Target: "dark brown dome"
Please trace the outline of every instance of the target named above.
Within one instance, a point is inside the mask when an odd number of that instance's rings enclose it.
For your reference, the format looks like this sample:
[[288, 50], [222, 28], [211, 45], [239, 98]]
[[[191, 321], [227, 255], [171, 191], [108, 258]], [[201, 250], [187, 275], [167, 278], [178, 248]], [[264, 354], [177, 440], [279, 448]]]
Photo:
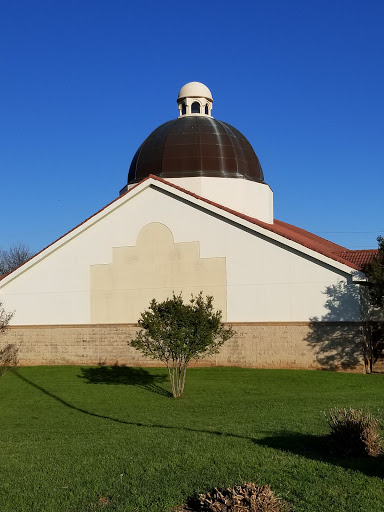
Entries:
[[227, 123], [203, 116], [183, 116], [165, 123], [154, 130], [138, 149], [131, 163], [128, 175], [128, 185], [139, 182], [152, 174], [165, 178], [190, 177], [213, 177], [240, 178], [264, 183], [263, 171], [258, 159], [250, 143], [239, 131]]

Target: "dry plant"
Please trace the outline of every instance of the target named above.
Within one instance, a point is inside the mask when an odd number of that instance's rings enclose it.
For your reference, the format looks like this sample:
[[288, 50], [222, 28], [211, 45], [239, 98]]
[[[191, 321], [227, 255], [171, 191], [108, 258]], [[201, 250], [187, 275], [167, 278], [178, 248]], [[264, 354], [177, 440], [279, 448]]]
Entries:
[[238, 485], [233, 488], [220, 489], [215, 488], [211, 493], [201, 494], [191, 507], [187, 506], [179, 510], [179, 512], [191, 511], [210, 512], [281, 512], [288, 511], [288, 504], [274, 494], [269, 485], [257, 485], [253, 483], [245, 483], [242, 485]]
[[379, 422], [371, 413], [366, 413], [362, 410], [348, 409], [345, 408], [341, 409], [330, 409], [328, 421], [331, 428], [331, 439], [332, 449], [346, 456], [362, 456], [366, 455], [375, 457], [382, 453], [382, 441]]

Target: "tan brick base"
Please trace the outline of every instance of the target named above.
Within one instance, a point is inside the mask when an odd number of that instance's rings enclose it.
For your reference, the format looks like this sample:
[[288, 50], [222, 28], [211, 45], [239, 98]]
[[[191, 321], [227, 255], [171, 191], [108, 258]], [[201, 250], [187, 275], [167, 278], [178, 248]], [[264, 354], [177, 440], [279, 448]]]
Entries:
[[[314, 323], [297, 322], [293, 323], [246, 323], [232, 324], [237, 334], [223, 346], [219, 354], [199, 361], [193, 365], [202, 366], [235, 366], [261, 368], [289, 368], [362, 370], [359, 323], [318, 322]], [[71, 365], [124, 364], [132, 366], [159, 366], [159, 362], [142, 357], [139, 352], [128, 346], [128, 342], [135, 334], [137, 326], [130, 324], [109, 325], [12, 326], [0, 338], [0, 347], [10, 342], [20, 346], [19, 357], [21, 365]]]

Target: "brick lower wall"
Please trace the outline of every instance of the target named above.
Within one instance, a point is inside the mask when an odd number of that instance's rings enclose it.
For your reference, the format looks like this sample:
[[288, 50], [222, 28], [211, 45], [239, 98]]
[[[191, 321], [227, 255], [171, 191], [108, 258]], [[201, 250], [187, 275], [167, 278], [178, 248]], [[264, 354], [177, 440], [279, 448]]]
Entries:
[[[219, 354], [201, 360], [194, 364], [198, 366], [236, 366], [260, 368], [274, 368], [339, 369], [361, 371], [362, 365], [360, 342], [360, 326], [357, 322], [274, 323], [237, 323], [233, 325], [236, 335], [223, 346]], [[136, 334], [137, 326], [130, 324], [109, 325], [11, 326], [0, 338], [0, 348], [11, 342], [19, 347], [19, 359], [21, 365], [70, 365], [125, 364], [131, 366], [159, 366], [159, 362], [144, 357], [126, 342]]]

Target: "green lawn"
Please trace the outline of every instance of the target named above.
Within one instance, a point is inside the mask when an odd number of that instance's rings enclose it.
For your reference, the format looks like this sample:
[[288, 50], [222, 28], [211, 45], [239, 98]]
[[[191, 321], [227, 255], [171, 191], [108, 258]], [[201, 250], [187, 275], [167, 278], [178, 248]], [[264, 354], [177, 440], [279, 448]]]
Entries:
[[[81, 512], [100, 510], [166, 512], [195, 493], [246, 481], [269, 483], [275, 492], [292, 503], [295, 511], [360, 511], [384, 511], [383, 459], [347, 460], [330, 457], [324, 447], [324, 437], [328, 429], [323, 413], [331, 407], [367, 407], [383, 421], [384, 376], [284, 370], [261, 370], [230, 368], [204, 368], [188, 370], [184, 398], [177, 400], [170, 397], [166, 371], [162, 368], [149, 369], [58, 367], [23, 367], [15, 374], [9, 373], [0, 379], [0, 512], [38, 511]], [[98, 502], [103, 497], [109, 500], [105, 507]]]

